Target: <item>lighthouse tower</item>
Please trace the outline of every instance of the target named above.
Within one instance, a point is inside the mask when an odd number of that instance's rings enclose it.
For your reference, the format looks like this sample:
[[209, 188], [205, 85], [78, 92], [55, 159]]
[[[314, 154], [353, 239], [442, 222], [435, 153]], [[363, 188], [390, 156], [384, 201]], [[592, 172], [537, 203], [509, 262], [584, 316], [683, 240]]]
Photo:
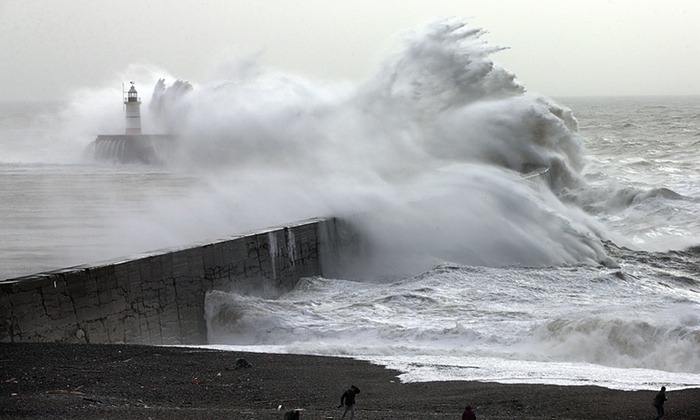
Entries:
[[141, 135], [140, 100], [132, 80], [131, 86], [124, 99], [124, 102], [126, 114], [126, 128], [125, 135]]
[[174, 154], [178, 143], [177, 136], [168, 134], [142, 134], [140, 108], [141, 102], [133, 80], [128, 91], [122, 88], [124, 106], [126, 117], [126, 126], [124, 134], [99, 134], [95, 140], [90, 146], [94, 152], [94, 157], [99, 160], [116, 161], [123, 163], [136, 163], [155, 164], [164, 162]]

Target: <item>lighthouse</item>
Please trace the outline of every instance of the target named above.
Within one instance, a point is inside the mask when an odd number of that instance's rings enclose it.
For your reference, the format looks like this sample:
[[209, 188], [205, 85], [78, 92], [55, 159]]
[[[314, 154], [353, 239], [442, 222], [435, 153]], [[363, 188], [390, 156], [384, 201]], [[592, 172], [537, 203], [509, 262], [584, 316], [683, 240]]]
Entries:
[[122, 96], [126, 118], [125, 134], [98, 134], [96, 139], [88, 146], [89, 153], [97, 160], [125, 163], [157, 164], [166, 162], [174, 153], [178, 143], [177, 136], [169, 134], [142, 134], [140, 108], [141, 102], [133, 80], [130, 89], [125, 91], [122, 84]]
[[131, 86], [124, 99], [125, 110], [126, 114], [126, 126], [125, 135], [141, 135], [140, 99], [134, 83], [132, 80]]

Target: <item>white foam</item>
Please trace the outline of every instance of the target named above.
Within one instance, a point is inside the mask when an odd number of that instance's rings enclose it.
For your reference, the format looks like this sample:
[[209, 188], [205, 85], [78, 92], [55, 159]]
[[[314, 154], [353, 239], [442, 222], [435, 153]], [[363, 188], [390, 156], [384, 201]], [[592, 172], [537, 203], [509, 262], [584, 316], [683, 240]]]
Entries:
[[474, 380], [572, 385], [591, 384], [622, 389], [655, 388], [660, 382], [679, 387], [699, 386], [700, 368], [695, 344], [700, 336], [700, 305], [693, 291], [660, 287], [653, 282], [630, 281], [592, 267], [560, 269], [497, 269], [444, 265], [420, 276], [391, 282], [371, 283], [324, 279], [306, 279], [292, 292], [275, 301], [219, 291], [207, 295], [209, 341], [213, 344], [248, 351], [346, 356], [369, 360], [401, 370], [405, 381], [452, 380]]

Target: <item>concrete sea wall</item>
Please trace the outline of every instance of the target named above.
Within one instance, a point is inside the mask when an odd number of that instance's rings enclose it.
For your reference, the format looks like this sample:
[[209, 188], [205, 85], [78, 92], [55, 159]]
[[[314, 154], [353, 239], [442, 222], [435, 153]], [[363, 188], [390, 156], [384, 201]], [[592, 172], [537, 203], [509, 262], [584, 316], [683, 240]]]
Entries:
[[292, 288], [301, 277], [324, 275], [324, 265], [329, 272], [340, 248], [338, 235], [340, 223], [334, 218], [308, 220], [285, 226], [268, 229], [183, 248], [168, 249], [121, 260], [76, 267], [19, 278], [0, 281], [0, 342], [62, 342], [172, 344], [206, 344], [206, 326], [204, 316], [204, 293], [213, 290], [235, 291], [269, 297], [274, 297]]

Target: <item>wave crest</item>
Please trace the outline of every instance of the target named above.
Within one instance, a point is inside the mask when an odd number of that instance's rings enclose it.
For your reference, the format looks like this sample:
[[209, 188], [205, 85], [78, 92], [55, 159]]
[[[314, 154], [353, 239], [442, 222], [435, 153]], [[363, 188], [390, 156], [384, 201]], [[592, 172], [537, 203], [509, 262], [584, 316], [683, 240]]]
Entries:
[[700, 320], [695, 315], [679, 320], [679, 325], [653, 325], [647, 321], [603, 318], [596, 317], [581, 319], [559, 319], [548, 322], [534, 332], [535, 347], [543, 358], [549, 359], [593, 363], [612, 367], [657, 369], [672, 372], [681, 372], [700, 373], [700, 354], [692, 349], [700, 347]]

